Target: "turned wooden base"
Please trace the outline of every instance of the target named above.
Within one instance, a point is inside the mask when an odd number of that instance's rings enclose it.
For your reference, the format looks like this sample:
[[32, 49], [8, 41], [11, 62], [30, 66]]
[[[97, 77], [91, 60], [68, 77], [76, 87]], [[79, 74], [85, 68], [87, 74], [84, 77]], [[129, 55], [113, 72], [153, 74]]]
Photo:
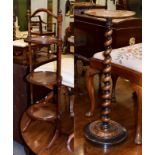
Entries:
[[127, 130], [119, 124], [118, 123], [111, 120], [110, 119], [109, 126], [107, 129], [103, 129], [102, 126], [103, 126], [101, 121], [99, 120], [92, 122], [86, 125], [84, 129], [84, 133], [86, 138], [87, 139], [93, 143], [95, 143], [95, 144], [103, 146], [105, 148], [106, 148], [113, 145], [117, 144], [123, 141], [127, 136]]

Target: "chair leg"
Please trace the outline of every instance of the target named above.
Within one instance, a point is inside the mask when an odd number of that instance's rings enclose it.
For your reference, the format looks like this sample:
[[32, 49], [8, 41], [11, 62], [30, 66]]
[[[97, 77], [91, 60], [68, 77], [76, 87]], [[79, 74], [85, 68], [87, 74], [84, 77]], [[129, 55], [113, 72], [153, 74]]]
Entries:
[[102, 75], [104, 74], [100, 73], [99, 74], [99, 84], [98, 93], [101, 94], [102, 90]]
[[112, 74], [111, 76], [112, 80], [112, 102], [116, 102], [116, 98], [115, 91], [117, 80], [119, 76], [117, 74], [113, 73]]
[[95, 97], [94, 88], [93, 79], [94, 75], [98, 73], [99, 71], [93, 69], [89, 67], [86, 72], [85, 76], [86, 82], [86, 86], [90, 100], [90, 110], [84, 115], [88, 117], [89, 117], [93, 115], [95, 104]]
[[141, 144], [142, 142], [142, 87], [137, 85], [133, 84], [133, 88], [134, 88], [137, 94], [138, 107], [137, 110], [137, 117], [136, 122], [137, 120], [136, 130], [135, 143], [137, 144]]

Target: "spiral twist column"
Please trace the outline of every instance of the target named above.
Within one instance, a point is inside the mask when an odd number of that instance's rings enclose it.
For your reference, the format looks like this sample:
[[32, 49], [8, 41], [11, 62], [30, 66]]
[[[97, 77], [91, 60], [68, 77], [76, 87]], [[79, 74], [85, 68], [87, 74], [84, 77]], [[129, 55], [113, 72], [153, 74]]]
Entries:
[[111, 110], [110, 106], [111, 104], [111, 62], [112, 58], [111, 58], [110, 54], [112, 50], [111, 46], [112, 40], [112, 18], [106, 18], [106, 30], [104, 35], [105, 39], [105, 44], [104, 42], [105, 50], [103, 53], [104, 60], [103, 61], [103, 72], [104, 76], [102, 80], [102, 81], [104, 85], [102, 88], [103, 92], [102, 99], [103, 97], [103, 102], [101, 106], [102, 106], [101, 113], [101, 119], [90, 123], [85, 126], [84, 131], [85, 137], [92, 142], [104, 146], [102, 147], [106, 148], [109, 146], [119, 143], [124, 140], [127, 136], [127, 132], [126, 129], [116, 122], [111, 120], [110, 119], [109, 115]]
[[107, 18], [107, 22], [106, 25], [107, 29], [104, 35], [106, 39], [105, 43], [104, 44], [105, 48], [105, 52], [104, 50], [103, 53], [104, 61], [103, 62], [105, 66], [105, 68], [103, 68], [104, 77], [102, 81], [104, 84], [103, 88], [102, 86], [103, 91], [103, 95], [102, 96], [103, 100], [102, 107], [101, 119], [103, 123], [103, 128], [107, 129], [110, 118], [109, 116], [110, 110], [110, 108], [109, 108], [111, 104], [111, 91], [110, 93], [111, 85], [111, 58], [110, 54], [112, 50], [111, 46], [112, 40], [112, 36], [111, 38], [112, 33], [112, 29], [111, 25], [112, 23], [111, 18]]

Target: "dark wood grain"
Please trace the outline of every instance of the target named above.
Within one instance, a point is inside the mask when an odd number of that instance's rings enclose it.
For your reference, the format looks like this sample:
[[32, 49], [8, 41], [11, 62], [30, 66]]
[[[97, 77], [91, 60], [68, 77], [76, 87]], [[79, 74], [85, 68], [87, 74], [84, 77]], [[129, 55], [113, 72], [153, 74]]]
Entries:
[[[85, 15], [86, 14], [76, 14], [75, 17], [75, 28], [74, 32], [75, 36], [75, 51], [76, 55], [86, 57], [84, 58], [89, 58], [93, 56], [94, 53], [105, 50], [104, 45], [105, 37], [104, 39], [105, 27], [105, 19], [101, 20], [101, 19]], [[142, 40], [142, 20], [137, 18], [131, 18], [124, 20], [125, 21], [117, 22], [113, 21], [113, 32], [112, 36], [113, 40], [112, 45], [113, 49], [122, 47], [130, 45], [129, 44], [129, 42], [130, 38], [134, 37], [135, 39], [135, 43], [140, 43]], [[83, 59], [82, 57], [80, 58]]]

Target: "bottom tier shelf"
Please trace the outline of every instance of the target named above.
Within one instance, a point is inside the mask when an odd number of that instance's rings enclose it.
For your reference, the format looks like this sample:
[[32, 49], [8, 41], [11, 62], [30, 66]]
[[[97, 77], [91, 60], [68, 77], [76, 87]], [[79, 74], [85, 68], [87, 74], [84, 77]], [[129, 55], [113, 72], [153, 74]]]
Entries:
[[40, 120], [51, 121], [57, 118], [56, 109], [56, 104], [48, 103], [41, 101], [40, 103], [36, 103], [30, 106], [26, 111], [26, 112], [30, 118], [37, 120]]

